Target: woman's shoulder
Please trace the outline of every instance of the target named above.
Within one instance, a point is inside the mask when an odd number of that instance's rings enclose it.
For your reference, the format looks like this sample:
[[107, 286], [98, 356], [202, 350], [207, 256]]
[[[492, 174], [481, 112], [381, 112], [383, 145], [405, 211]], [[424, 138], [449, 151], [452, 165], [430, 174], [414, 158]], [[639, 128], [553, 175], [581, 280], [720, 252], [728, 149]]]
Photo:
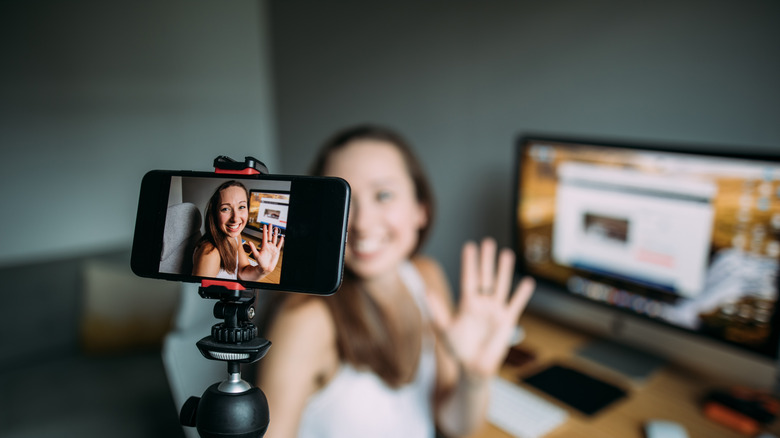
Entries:
[[206, 256], [214, 254], [218, 254], [217, 248], [215, 247], [213, 243], [207, 240], [202, 240], [195, 246], [194, 252], [196, 256]]
[[200, 275], [210, 277], [218, 275], [221, 264], [221, 258], [218, 250], [210, 242], [202, 241], [195, 249], [193, 253], [193, 260], [194, 264], [193, 271], [196, 275]]
[[431, 257], [423, 255], [417, 255], [411, 259], [412, 264], [413, 264], [422, 276], [423, 278], [427, 280], [431, 278], [439, 278], [444, 276], [444, 272], [439, 262], [435, 259]]
[[272, 408], [277, 407], [282, 412], [278, 418], [280, 425], [285, 425], [294, 430], [298, 421], [298, 415], [303, 409], [308, 398], [319, 389], [329, 376], [334, 375], [339, 365], [338, 352], [335, 341], [332, 319], [321, 297], [298, 294], [290, 294], [281, 302], [269, 329], [265, 335], [273, 343], [273, 347], [260, 364], [259, 385], [265, 390]]
[[296, 293], [290, 293], [283, 302], [280, 309], [287, 313], [295, 313], [306, 314], [309, 316], [314, 316], [311, 314], [316, 314], [321, 316], [329, 313], [327, 305], [324, 300], [328, 298], [308, 294]]
[[335, 339], [335, 327], [333, 318], [327, 305], [323, 300], [327, 298], [301, 294], [293, 294], [286, 298], [277, 311], [273, 327], [276, 335], [286, 338], [292, 338], [294, 343], [296, 338], [305, 341], [308, 337], [312, 341], [318, 340], [331, 341]]

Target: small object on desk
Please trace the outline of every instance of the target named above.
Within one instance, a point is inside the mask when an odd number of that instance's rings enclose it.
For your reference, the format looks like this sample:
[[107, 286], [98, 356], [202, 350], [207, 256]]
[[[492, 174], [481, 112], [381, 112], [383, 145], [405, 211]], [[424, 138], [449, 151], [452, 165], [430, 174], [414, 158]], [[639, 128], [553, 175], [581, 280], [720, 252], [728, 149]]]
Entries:
[[566, 421], [568, 414], [566, 410], [520, 386], [500, 377], [495, 377], [491, 383], [491, 395], [488, 407], [487, 418], [489, 422], [515, 437], [522, 438], [536, 438], [541, 437], [550, 432]]
[[509, 344], [512, 346], [516, 346], [522, 343], [522, 342], [525, 338], [525, 332], [524, 328], [520, 325], [516, 325], [513, 331], [513, 334]]
[[753, 435], [759, 432], [762, 425], [772, 422], [780, 410], [780, 402], [773, 395], [745, 388], [734, 388], [730, 390], [714, 390], [705, 397], [703, 403], [703, 409], [706, 416], [712, 420], [746, 435]]
[[517, 345], [510, 348], [504, 361], [505, 364], [510, 366], [519, 367], [531, 362], [533, 362], [536, 358], [536, 354], [529, 350]]
[[676, 422], [666, 420], [654, 419], [645, 422], [644, 427], [645, 438], [690, 438], [685, 428], [680, 424]]
[[590, 416], [595, 414], [605, 407], [626, 396], [626, 391], [616, 386], [573, 369], [560, 365], [552, 365], [539, 372], [524, 379], [525, 382], [552, 396], [585, 414]]

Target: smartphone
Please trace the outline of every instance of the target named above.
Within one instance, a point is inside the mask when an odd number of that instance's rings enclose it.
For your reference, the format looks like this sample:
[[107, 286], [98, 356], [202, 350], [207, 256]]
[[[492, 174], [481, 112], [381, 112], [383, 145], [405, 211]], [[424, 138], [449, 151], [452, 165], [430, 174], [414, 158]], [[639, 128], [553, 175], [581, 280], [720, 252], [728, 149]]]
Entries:
[[[131, 268], [136, 275], [143, 277], [188, 282], [201, 282], [205, 279], [235, 281], [247, 288], [276, 290], [323, 295], [333, 294], [339, 288], [342, 279], [350, 194], [349, 184], [341, 178], [279, 175], [238, 175], [191, 171], [153, 170], [142, 177], [131, 257]], [[234, 266], [221, 266], [218, 272], [203, 270], [199, 258], [217, 246], [215, 242], [230, 239], [236, 254]], [[244, 267], [259, 265], [250, 243], [260, 252], [264, 244], [277, 245], [279, 257], [272, 271], [261, 277], [246, 279]], [[207, 211], [210, 198], [219, 206]], [[234, 187], [229, 191], [218, 190], [224, 186]], [[224, 193], [230, 193], [232, 197], [226, 200]]]

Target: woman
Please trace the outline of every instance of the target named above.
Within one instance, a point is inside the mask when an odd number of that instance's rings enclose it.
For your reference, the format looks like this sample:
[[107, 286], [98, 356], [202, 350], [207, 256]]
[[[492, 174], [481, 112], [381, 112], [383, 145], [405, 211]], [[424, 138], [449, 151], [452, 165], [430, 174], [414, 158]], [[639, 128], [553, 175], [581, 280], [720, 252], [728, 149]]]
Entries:
[[278, 227], [271, 231], [269, 225], [263, 225], [263, 243], [259, 251], [251, 241], [247, 242], [256, 263], [251, 263], [245, 251], [241, 250], [243, 243], [241, 236], [248, 220], [248, 192], [245, 186], [238, 181], [232, 180], [221, 184], [208, 201], [205, 211], [205, 232], [195, 248], [193, 274], [201, 277], [250, 281], [259, 281], [270, 273], [276, 268], [284, 241], [284, 236], [280, 237]]
[[433, 218], [432, 195], [422, 170], [405, 141], [398, 134], [380, 127], [360, 126], [337, 134], [325, 145], [315, 163], [312, 174], [343, 177], [352, 188], [344, 281], [339, 291], [330, 298], [291, 294], [278, 296], [280, 301], [272, 306], [275, 316], [265, 334], [275, 345], [259, 365], [258, 385], [268, 396], [271, 420], [266, 437], [433, 437], [438, 429], [448, 437], [473, 433], [484, 421], [490, 379], [496, 374], [506, 354], [515, 325], [534, 288], [532, 279], [524, 279], [510, 298], [514, 256], [508, 249], [501, 252], [496, 270], [496, 243], [491, 239], [465, 245], [462, 253], [461, 302], [456, 311], [451, 304], [449, 287], [438, 262], [418, 254]]

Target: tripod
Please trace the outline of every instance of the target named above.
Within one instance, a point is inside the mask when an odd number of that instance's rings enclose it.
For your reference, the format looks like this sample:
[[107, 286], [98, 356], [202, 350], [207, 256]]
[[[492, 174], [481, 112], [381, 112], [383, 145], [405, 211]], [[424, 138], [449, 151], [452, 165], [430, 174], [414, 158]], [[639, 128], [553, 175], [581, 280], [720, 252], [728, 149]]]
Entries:
[[199, 290], [200, 297], [218, 300], [214, 307], [214, 316], [224, 320], [212, 326], [210, 336], [205, 337], [196, 343], [201, 354], [208, 359], [226, 361], [228, 370], [228, 378], [207, 388], [201, 397], [190, 397], [181, 408], [180, 421], [182, 425], [196, 427], [200, 436], [206, 438], [215, 437], [236, 437], [240, 438], [261, 437], [265, 434], [269, 421], [268, 404], [264, 393], [241, 378], [240, 369], [242, 363], [253, 363], [264, 357], [271, 345], [270, 341], [257, 336], [257, 329], [251, 321], [254, 315], [255, 290], [237, 289], [236, 283], [205, 282]]
[[[269, 423], [268, 403], [264, 393], [241, 378], [240, 369], [242, 363], [253, 363], [264, 357], [271, 345], [270, 341], [257, 336], [257, 329], [251, 321], [254, 315], [255, 290], [247, 290], [240, 283], [204, 280], [199, 289], [200, 297], [218, 300], [214, 307], [214, 316], [224, 322], [212, 325], [211, 334], [196, 343], [201, 354], [208, 359], [226, 361], [228, 370], [228, 378], [207, 388], [201, 397], [190, 397], [183, 405], [180, 414], [180, 423], [185, 426], [195, 427], [202, 438], [220, 437], [252, 438], [264, 436]], [[268, 174], [268, 169], [264, 163], [252, 157], [245, 157], [243, 164], [225, 156], [217, 156], [214, 161], [215, 172], [223, 174]]]

